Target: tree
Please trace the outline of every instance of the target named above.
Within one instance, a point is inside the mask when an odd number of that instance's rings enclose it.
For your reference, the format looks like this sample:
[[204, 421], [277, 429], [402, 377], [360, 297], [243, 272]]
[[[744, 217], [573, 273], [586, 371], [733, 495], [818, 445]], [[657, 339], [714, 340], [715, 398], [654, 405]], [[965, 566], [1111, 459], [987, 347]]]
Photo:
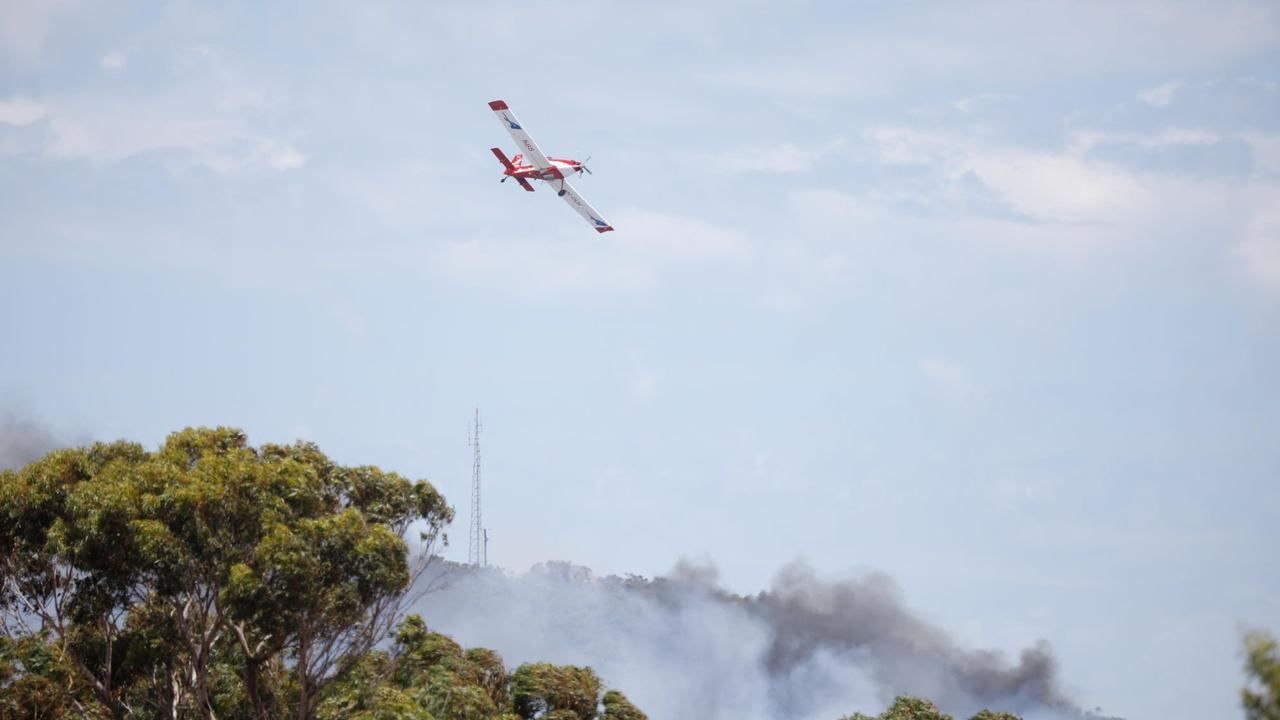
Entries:
[[645, 715], [616, 690], [604, 693], [603, 711], [599, 713], [601, 682], [590, 668], [539, 663], [523, 665], [509, 675], [498, 653], [480, 647], [465, 650], [450, 637], [430, 631], [420, 617], [411, 614], [399, 626], [389, 652], [369, 652], [354, 671], [334, 685], [317, 709], [317, 720], [335, 720], [353, 717], [386, 720], [415, 720], [419, 718], [449, 718], [453, 720], [525, 720], [536, 717], [540, 720], [647, 720]]
[[513, 707], [516, 713], [527, 720], [534, 717], [553, 718], [563, 718], [567, 720], [594, 720], [601, 688], [601, 681], [589, 667], [558, 666], [547, 663], [528, 663], [517, 668], [511, 679], [511, 694]]
[[[325, 687], [352, 672], [399, 620], [402, 596], [423, 567], [452, 512], [434, 486], [371, 467], [345, 467], [332, 462], [311, 443], [253, 448], [239, 429], [201, 429], [174, 432], [155, 453], [127, 441], [56, 451], [18, 471], [0, 472], [0, 631], [5, 639], [5, 687], [36, 688], [38, 679], [63, 674], [64, 701], [111, 718], [239, 715], [310, 718]], [[418, 550], [411, 565], [404, 536], [411, 526], [418, 529]], [[47, 646], [50, 662], [37, 663], [28, 649], [33, 641]]]
[[[943, 713], [930, 701], [909, 696], [898, 696], [889, 709], [875, 718], [859, 713], [843, 717], [841, 720], [952, 720], [951, 716]], [[973, 716], [970, 720], [1020, 720], [1017, 716], [1008, 713], [996, 712], [984, 709]]]
[[1242, 691], [1242, 702], [1245, 712], [1246, 720], [1280, 720], [1280, 647], [1274, 637], [1263, 631], [1253, 631], [1246, 635], [1244, 643], [1246, 656], [1246, 672], [1251, 682]]
[[600, 720], [648, 720], [647, 715], [633, 705], [621, 691], [611, 690], [605, 693], [602, 700], [603, 710]]

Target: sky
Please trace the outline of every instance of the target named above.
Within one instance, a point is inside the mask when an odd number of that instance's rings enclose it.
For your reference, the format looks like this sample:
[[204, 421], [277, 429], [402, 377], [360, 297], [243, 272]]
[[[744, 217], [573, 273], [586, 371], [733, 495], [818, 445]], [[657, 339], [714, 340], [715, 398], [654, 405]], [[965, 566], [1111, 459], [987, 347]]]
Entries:
[[[377, 465], [436, 483], [459, 510], [447, 556], [465, 560], [470, 464], [466, 425], [477, 406], [483, 422], [484, 512], [493, 563], [518, 570], [550, 558], [652, 577], [685, 558], [714, 564], [733, 591], [755, 593], [797, 558], [831, 579], [881, 570], [896, 579], [909, 606], [968, 645], [1015, 651], [1045, 638], [1059, 655], [1065, 687], [1084, 704], [1130, 719], [1238, 717], [1242, 629], [1280, 626], [1280, 530], [1280, 6], [1267, 2], [891, 3], [834, 2], [118, 3], [0, 0], [0, 399], [7, 411], [70, 441], [126, 438], [152, 445], [186, 425], [237, 425], [256, 443], [310, 439], [341, 463]], [[549, 155], [591, 159], [593, 174], [573, 183], [617, 230], [599, 236], [550, 191], [504, 185], [489, 147], [514, 148], [486, 104], [503, 98]]]

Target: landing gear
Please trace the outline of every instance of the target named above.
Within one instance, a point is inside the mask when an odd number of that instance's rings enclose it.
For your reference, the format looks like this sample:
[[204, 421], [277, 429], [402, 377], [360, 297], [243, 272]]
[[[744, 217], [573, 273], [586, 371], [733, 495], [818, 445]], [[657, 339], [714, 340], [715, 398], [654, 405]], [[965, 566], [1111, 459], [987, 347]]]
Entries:
[[559, 190], [557, 194], [562, 197], [566, 194], [566, 190], [562, 189], [560, 190]]

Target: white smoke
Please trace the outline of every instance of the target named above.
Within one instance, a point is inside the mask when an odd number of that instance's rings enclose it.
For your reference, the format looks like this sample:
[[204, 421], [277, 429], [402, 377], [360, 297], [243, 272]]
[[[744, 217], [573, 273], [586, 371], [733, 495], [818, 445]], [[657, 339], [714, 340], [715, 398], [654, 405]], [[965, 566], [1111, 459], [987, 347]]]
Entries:
[[1017, 713], [1030, 720], [1090, 718], [1058, 690], [1056, 663], [1046, 643], [1024, 650], [1016, 663], [993, 651], [960, 648], [945, 631], [924, 621], [907, 610], [894, 583], [884, 574], [833, 582], [821, 580], [808, 567], [796, 563], [781, 569], [770, 591], [751, 597], [735, 596], [717, 585], [714, 569], [681, 563], [667, 576], [650, 581], [640, 578], [595, 578], [587, 568], [551, 562], [520, 576], [443, 564], [432, 581], [442, 587], [424, 596], [414, 608], [434, 630], [449, 634], [464, 645], [488, 647], [500, 652], [509, 666], [534, 661], [593, 666], [608, 686], [620, 689], [654, 719], [833, 720], [857, 710], [875, 716], [902, 693], [932, 699], [943, 711], [965, 719], [983, 707]]

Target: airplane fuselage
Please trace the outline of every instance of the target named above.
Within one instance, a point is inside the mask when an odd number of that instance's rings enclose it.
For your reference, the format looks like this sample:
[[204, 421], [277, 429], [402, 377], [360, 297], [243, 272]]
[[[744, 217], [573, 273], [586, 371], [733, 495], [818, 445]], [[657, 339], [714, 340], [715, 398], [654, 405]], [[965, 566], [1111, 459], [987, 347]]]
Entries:
[[512, 159], [512, 167], [503, 171], [506, 176], [527, 179], [539, 179], [549, 181], [559, 180], [570, 177], [573, 173], [578, 172], [581, 165], [579, 161], [564, 159], [560, 159], [548, 157], [552, 167], [542, 171], [530, 164], [519, 162], [518, 158]]

